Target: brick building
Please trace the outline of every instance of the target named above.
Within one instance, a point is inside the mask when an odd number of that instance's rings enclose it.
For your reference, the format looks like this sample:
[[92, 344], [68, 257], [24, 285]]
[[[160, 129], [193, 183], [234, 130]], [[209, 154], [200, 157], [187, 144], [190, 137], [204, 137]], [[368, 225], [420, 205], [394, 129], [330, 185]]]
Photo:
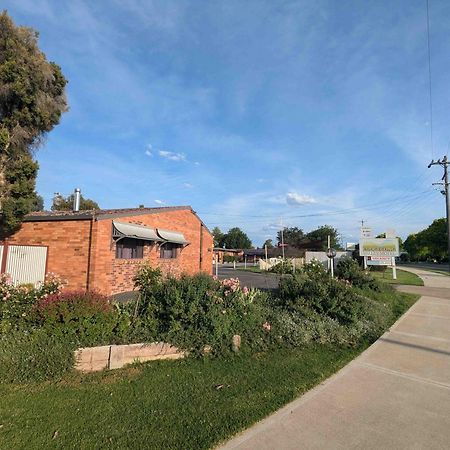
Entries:
[[48, 246], [46, 266], [46, 271], [56, 273], [68, 281], [68, 289], [94, 290], [110, 295], [133, 290], [133, 276], [142, 261], [149, 261], [152, 266], [161, 268], [164, 273], [180, 274], [185, 273], [212, 272], [213, 248], [213, 236], [189, 205], [176, 207], [145, 208], [87, 211], [61, 211], [32, 213], [25, 218], [20, 230], [6, 240], [4, 247], [17, 245], [26, 246]]

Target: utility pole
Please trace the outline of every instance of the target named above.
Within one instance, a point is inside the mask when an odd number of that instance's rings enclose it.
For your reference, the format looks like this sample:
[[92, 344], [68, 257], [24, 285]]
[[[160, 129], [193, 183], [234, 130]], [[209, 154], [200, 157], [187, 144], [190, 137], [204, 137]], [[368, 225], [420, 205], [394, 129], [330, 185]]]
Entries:
[[444, 174], [442, 178], [442, 182], [438, 183], [433, 183], [433, 185], [443, 185], [445, 189], [441, 192], [445, 195], [446, 207], [447, 231], [448, 248], [447, 246], [448, 251], [448, 255], [449, 261], [448, 260], [449, 268], [450, 272], [450, 198], [449, 191], [448, 168], [450, 162], [445, 155], [443, 158], [436, 161], [433, 159], [428, 166], [429, 169], [431, 166], [438, 165], [442, 166], [444, 170]]

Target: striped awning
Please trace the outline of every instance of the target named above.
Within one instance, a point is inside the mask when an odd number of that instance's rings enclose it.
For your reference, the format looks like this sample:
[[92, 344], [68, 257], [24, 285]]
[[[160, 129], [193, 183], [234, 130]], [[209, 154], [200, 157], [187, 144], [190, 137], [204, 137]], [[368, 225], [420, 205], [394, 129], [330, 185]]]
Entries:
[[148, 241], [161, 242], [165, 240], [157, 235], [156, 231], [152, 228], [147, 226], [135, 224], [116, 221], [113, 221], [113, 238], [130, 238], [144, 240]]
[[190, 243], [185, 239], [185, 238], [183, 234], [179, 232], [164, 230], [158, 228], [157, 233], [160, 238], [166, 242], [174, 243], [182, 245], [186, 245]]

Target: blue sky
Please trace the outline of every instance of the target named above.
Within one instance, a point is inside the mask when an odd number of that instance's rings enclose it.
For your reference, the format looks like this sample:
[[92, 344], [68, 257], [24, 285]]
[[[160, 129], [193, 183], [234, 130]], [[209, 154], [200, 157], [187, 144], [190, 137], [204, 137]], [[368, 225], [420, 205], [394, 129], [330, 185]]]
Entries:
[[[67, 92], [70, 109], [36, 155], [40, 165], [37, 187], [49, 207], [54, 191], [68, 195], [76, 187], [105, 208], [190, 204], [210, 227], [243, 227], [257, 246], [275, 234], [281, 223], [309, 230], [326, 223], [338, 227], [346, 242], [356, 240], [361, 218], [378, 233], [394, 227], [402, 236], [421, 229], [445, 213], [443, 197], [430, 186], [442, 176], [439, 168], [426, 169], [431, 157], [425, 0], [385, 1], [266, 1], [100, 0], [94, 1], [0, 0], [0, 8], [8, 10], [16, 23], [36, 28], [40, 33], [40, 45], [50, 60], [58, 62], [69, 81]], [[448, 106], [450, 102], [449, 65], [450, 1], [430, 0], [433, 107], [434, 158], [449, 152]]]

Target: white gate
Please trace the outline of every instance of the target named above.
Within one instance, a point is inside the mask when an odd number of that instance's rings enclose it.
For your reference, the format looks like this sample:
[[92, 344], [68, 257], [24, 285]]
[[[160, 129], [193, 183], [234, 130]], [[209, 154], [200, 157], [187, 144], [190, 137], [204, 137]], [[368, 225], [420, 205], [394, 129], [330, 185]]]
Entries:
[[[31, 284], [37, 286], [44, 281], [46, 272], [47, 252], [47, 247], [39, 246], [13, 245], [8, 245], [6, 248], [0, 245], [0, 260], [2, 263], [1, 267], [4, 268], [4, 272], [11, 276], [14, 285], [27, 284]], [[6, 256], [6, 262], [3, 260]]]

